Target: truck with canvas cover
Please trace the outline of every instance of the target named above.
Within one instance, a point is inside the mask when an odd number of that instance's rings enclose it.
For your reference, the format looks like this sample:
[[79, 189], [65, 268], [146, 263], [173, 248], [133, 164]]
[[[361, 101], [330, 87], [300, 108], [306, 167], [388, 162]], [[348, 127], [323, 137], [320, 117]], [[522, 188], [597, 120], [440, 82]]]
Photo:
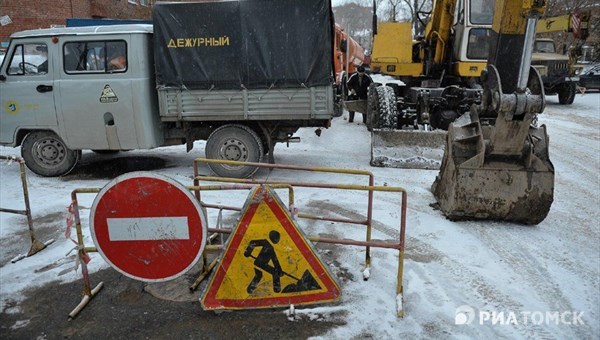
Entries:
[[[42, 29], [15, 33], [11, 37], [7, 55], [0, 68], [0, 95], [2, 122], [0, 129], [0, 145], [21, 146], [22, 155], [31, 170], [43, 176], [63, 176], [74, 168], [85, 149], [114, 152], [121, 150], [146, 149], [185, 143], [189, 152], [195, 140], [206, 140], [205, 153], [208, 158], [261, 162], [266, 155], [272, 163], [275, 143], [299, 141], [293, 134], [301, 127], [329, 128], [334, 106], [333, 57], [333, 21], [330, 1], [314, 0], [259, 0], [251, 1], [156, 3], [153, 8], [153, 25], [124, 25]], [[232, 177], [249, 177], [257, 168], [210, 165], [218, 175]]]

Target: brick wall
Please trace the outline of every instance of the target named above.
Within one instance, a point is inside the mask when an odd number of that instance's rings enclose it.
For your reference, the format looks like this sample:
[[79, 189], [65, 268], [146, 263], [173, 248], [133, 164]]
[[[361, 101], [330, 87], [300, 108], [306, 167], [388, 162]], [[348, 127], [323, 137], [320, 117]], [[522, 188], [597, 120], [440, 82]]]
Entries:
[[148, 0], [148, 7], [128, 3], [128, 0], [40, 0], [36, 1], [10, 0], [0, 0], [0, 17], [8, 15], [13, 22], [5, 26], [0, 26], [0, 42], [7, 41], [10, 35], [15, 32], [30, 29], [47, 28], [53, 25], [65, 25], [65, 18], [99, 18], [122, 19], [151, 19], [151, 9], [150, 4], [155, 1]]

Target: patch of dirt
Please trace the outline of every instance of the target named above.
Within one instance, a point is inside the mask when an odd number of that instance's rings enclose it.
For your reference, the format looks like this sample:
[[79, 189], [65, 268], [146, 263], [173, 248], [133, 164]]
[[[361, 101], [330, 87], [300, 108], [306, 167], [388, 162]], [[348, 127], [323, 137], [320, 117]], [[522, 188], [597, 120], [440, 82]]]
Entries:
[[[28, 253], [31, 247], [31, 238], [29, 234], [29, 229], [26, 216], [15, 216], [9, 220], [11, 224], [19, 225], [19, 231], [14, 234], [0, 240], [0, 247], [3, 251], [0, 254], [0, 266], [4, 266], [12, 259], [19, 255]], [[49, 214], [42, 216], [37, 216], [33, 215], [33, 226], [35, 238], [40, 242], [43, 243], [53, 239], [55, 240], [62, 237], [61, 235], [64, 231], [65, 226], [66, 208], [64, 213], [58, 212]]]
[[275, 310], [271, 309], [247, 311], [223, 312], [218, 313], [203, 311], [198, 301], [200, 293], [196, 292], [194, 302], [177, 302], [157, 299], [145, 291], [145, 283], [130, 279], [112, 269], [106, 269], [91, 275], [91, 282], [93, 286], [103, 280], [104, 287], [73, 321], [68, 321], [67, 315], [81, 301], [82, 281], [65, 284], [51, 283], [41, 288], [27, 292], [26, 300], [18, 304], [19, 313], [8, 313], [4, 310], [0, 316], [0, 332], [3, 340], [14, 339], [143, 339], [182, 339], [186, 338], [203, 339], [237, 338], [254, 339], [283, 338], [300, 339], [322, 335], [330, 328], [344, 323], [338, 320], [334, 321], [323, 320], [318, 322], [302, 319], [291, 322], [281, 309]]

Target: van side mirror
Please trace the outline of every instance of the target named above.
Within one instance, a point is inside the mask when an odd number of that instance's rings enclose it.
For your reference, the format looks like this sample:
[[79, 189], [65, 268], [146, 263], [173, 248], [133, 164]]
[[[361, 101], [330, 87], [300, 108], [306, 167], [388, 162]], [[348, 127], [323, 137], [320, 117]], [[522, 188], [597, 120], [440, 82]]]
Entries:
[[0, 75], [0, 81], [5, 81], [6, 80], [6, 76], [4, 75]]

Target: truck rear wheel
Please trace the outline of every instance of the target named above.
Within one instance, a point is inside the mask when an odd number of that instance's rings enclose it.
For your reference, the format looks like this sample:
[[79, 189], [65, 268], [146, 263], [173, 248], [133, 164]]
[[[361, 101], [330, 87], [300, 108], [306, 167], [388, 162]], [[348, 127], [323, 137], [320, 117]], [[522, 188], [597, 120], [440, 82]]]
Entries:
[[48, 131], [35, 131], [29, 133], [23, 141], [21, 151], [22, 156], [28, 168], [36, 174], [47, 177], [63, 176], [70, 173], [80, 159], [81, 151], [68, 149], [66, 145], [59, 136], [52, 132]]
[[562, 85], [558, 92], [559, 102], [562, 105], [569, 105], [573, 103], [575, 98], [576, 92], [576, 87], [575, 83], [567, 83]]
[[[211, 133], [207, 140], [205, 152], [208, 159], [218, 159], [245, 162], [261, 162], [264, 154], [263, 143], [257, 133], [244, 125], [230, 124], [219, 127]], [[209, 167], [219, 176], [225, 177], [246, 178], [254, 174], [258, 169], [257, 167], [243, 166], [236, 166], [221, 164], [215, 164], [209, 163]]]

